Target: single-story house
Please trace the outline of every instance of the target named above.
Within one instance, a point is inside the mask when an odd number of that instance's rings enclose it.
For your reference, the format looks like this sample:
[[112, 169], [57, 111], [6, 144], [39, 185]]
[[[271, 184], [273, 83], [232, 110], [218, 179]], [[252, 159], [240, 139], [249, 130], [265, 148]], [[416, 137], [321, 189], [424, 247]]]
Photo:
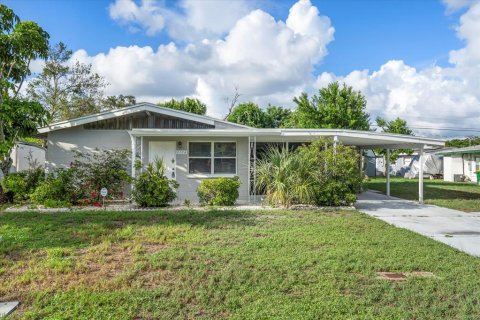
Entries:
[[[45, 156], [46, 150], [42, 146], [35, 144], [21, 141], [17, 141], [14, 145], [10, 154], [10, 158], [12, 159], [12, 164], [10, 168], [9, 172], [12, 173], [23, 171], [31, 168], [37, 166], [43, 167], [45, 164]], [[0, 180], [4, 174], [0, 169]]]
[[470, 181], [478, 183], [476, 173], [476, 171], [480, 171], [480, 145], [461, 148], [454, 148], [440, 151], [436, 154], [443, 156], [444, 168], [444, 181]]
[[90, 152], [96, 149], [128, 149], [132, 151], [131, 175], [136, 176], [135, 163], [138, 159], [144, 165], [156, 157], [161, 157], [165, 160], [169, 178], [176, 179], [179, 184], [177, 201], [182, 202], [187, 199], [194, 203], [198, 201], [196, 191], [201, 180], [221, 176], [229, 177], [238, 176], [241, 182], [239, 203], [253, 202], [258, 199], [255, 193], [255, 171], [257, 155], [270, 144], [282, 144], [292, 149], [304, 143], [323, 137], [331, 137], [335, 141], [361, 149], [383, 148], [388, 149], [409, 148], [420, 150], [444, 146], [443, 140], [374, 132], [337, 129], [257, 129], [209, 117], [157, 106], [150, 103], [140, 103], [122, 109], [107, 111], [53, 124], [38, 130], [47, 141], [46, 164], [48, 170], [68, 166], [73, 159], [74, 151]]

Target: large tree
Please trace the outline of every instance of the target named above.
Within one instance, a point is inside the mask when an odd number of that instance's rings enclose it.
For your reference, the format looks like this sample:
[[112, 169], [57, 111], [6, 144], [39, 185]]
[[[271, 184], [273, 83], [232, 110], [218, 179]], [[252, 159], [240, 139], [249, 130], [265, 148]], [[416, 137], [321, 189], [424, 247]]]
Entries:
[[130, 95], [120, 95], [116, 96], [109, 96], [102, 100], [102, 110], [111, 110], [123, 108], [128, 106], [135, 105], [136, 103], [136, 99], [134, 96]]
[[[378, 116], [376, 119], [377, 128], [378, 127], [383, 131], [381, 132], [390, 133], [408, 135], [414, 135], [413, 131], [409, 128], [406, 121], [398, 117], [394, 120], [388, 121]], [[412, 154], [414, 150], [410, 149], [398, 149], [390, 151], [390, 161], [395, 162], [400, 154]], [[377, 154], [378, 153], [385, 155], [385, 150], [377, 150]]]
[[0, 167], [4, 174], [8, 174], [11, 164], [10, 153], [14, 140], [21, 137], [32, 133], [31, 128], [42, 124], [43, 118], [37, 104], [30, 101], [17, 99], [17, 97], [26, 77], [31, 74], [30, 67], [31, 60], [47, 58], [49, 34], [36, 23], [31, 21], [21, 21], [17, 15], [7, 6], [0, 4], [0, 162]]
[[266, 128], [278, 128], [285, 127], [287, 126], [291, 116], [292, 112], [290, 109], [284, 108], [280, 106], [277, 106], [269, 105], [266, 110], [265, 112], [267, 124], [266, 122]]
[[190, 98], [186, 98], [181, 100], [172, 99], [168, 101], [160, 103], [157, 103], [158, 106], [175, 109], [177, 110], [184, 111], [201, 115], [205, 115], [207, 110], [206, 106], [203, 102], [198, 99], [194, 98]]
[[314, 95], [310, 99], [306, 93], [302, 93], [300, 96], [293, 99], [297, 107], [290, 120], [289, 126], [297, 128], [326, 128], [364, 130], [370, 130], [369, 115], [366, 111], [366, 100], [362, 94], [345, 84], [341, 85], [337, 82], [333, 82], [326, 87], [319, 90], [318, 95]]
[[39, 101], [50, 114], [50, 121], [64, 120], [98, 112], [102, 110], [104, 91], [107, 84], [103, 77], [92, 71], [91, 65], [81, 63], [77, 61], [71, 65], [70, 62], [72, 52], [67, 49], [66, 45], [61, 42], [49, 48], [48, 56], [41, 73], [30, 82], [27, 89], [27, 93], [30, 98]]
[[262, 109], [256, 104], [252, 102], [247, 102], [245, 103], [241, 103], [234, 107], [231, 111], [226, 120], [232, 122], [258, 128], [265, 128], [267, 121], [266, 116]]

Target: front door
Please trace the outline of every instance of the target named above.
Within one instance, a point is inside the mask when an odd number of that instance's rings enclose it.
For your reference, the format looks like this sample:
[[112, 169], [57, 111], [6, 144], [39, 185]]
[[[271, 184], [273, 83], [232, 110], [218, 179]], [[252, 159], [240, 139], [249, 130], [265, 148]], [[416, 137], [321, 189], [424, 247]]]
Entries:
[[149, 161], [152, 162], [157, 158], [163, 159], [166, 170], [166, 174], [167, 178], [172, 179], [176, 179], [176, 174], [175, 170], [176, 166], [176, 142], [172, 141], [151, 141], [149, 144]]

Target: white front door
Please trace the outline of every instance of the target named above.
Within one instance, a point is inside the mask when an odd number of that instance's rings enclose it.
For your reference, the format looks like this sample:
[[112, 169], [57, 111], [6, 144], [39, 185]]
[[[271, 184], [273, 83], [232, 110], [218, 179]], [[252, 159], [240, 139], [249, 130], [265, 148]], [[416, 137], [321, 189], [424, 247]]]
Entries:
[[149, 144], [149, 161], [152, 162], [157, 158], [163, 159], [164, 163], [166, 167], [166, 174], [167, 178], [172, 179], [176, 179], [176, 141], [151, 141]]

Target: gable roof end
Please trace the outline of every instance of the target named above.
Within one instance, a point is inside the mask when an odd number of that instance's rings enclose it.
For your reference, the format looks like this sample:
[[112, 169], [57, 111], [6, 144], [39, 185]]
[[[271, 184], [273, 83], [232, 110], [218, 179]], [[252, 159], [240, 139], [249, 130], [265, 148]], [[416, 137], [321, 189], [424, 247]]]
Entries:
[[199, 115], [192, 113], [169, 108], [161, 107], [151, 103], [144, 102], [119, 109], [111, 110], [98, 113], [55, 123], [49, 125], [38, 129], [38, 133], [47, 133], [53, 131], [74, 127], [102, 120], [105, 120], [144, 111], [170, 116], [215, 126], [215, 122], [227, 123], [240, 128], [250, 128], [246, 126], [217, 119], [207, 116]]

